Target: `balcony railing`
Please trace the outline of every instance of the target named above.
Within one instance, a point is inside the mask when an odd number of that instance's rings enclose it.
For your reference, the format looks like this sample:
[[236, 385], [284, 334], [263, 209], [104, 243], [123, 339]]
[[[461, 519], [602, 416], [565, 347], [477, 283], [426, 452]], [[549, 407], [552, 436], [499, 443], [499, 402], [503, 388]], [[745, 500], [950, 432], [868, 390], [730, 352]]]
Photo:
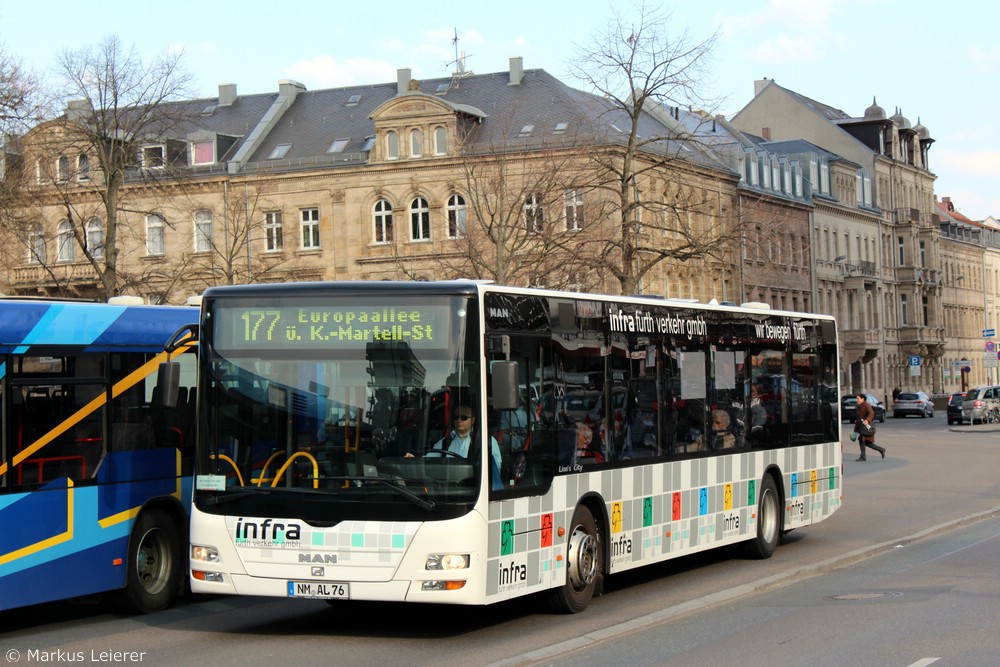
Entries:
[[878, 330], [866, 329], [849, 329], [841, 331], [841, 337], [845, 346], [852, 347], [864, 346], [866, 348], [873, 348], [878, 346], [880, 342], [880, 333]]
[[69, 284], [92, 283], [99, 279], [90, 263], [78, 262], [73, 263], [57, 263], [45, 266], [41, 265], [26, 265], [13, 268], [13, 287], [19, 288], [61, 284]]

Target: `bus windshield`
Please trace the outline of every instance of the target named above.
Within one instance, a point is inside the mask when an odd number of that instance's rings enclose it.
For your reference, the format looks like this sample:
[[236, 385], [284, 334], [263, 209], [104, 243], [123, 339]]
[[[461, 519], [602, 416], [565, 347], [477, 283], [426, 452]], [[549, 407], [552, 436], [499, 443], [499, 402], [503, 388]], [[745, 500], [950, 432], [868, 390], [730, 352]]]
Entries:
[[[452, 516], [469, 508], [479, 495], [482, 476], [478, 446], [456, 451], [443, 446], [459, 408], [471, 410], [480, 403], [479, 345], [470, 322], [477, 322], [475, 300], [465, 296], [423, 295], [367, 296], [295, 295], [269, 300], [266, 307], [244, 296], [207, 300], [201, 390], [205, 392], [201, 417], [202, 443], [196, 473], [196, 503], [208, 513], [264, 514], [295, 500], [302, 509], [302, 519], [320, 522], [367, 518]], [[478, 443], [478, 431], [468, 441]]]

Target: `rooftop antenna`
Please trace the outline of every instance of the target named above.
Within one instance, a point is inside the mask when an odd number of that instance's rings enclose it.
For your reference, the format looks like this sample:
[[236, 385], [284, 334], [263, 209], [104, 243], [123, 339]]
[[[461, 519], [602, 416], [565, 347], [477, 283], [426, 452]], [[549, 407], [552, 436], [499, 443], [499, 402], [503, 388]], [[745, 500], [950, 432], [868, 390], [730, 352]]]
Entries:
[[468, 76], [472, 75], [472, 72], [466, 70], [465, 65], [466, 55], [464, 51], [460, 52], [458, 44], [459, 40], [457, 29], [453, 28], [453, 35], [452, 42], [455, 52], [455, 59], [451, 62], [445, 65], [456, 67], [452, 73], [452, 87], [458, 89], [460, 80]]

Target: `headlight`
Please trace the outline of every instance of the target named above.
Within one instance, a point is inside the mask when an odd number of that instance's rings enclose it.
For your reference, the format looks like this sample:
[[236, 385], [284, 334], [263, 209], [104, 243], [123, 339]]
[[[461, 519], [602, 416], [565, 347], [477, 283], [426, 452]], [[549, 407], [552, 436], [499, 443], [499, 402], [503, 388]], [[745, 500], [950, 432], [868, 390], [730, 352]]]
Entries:
[[191, 561], [210, 562], [219, 562], [220, 560], [218, 550], [214, 547], [207, 546], [191, 545], [190, 555]]
[[425, 565], [425, 569], [430, 570], [453, 570], [468, 569], [470, 558], [469, 554], [433, 554], [428, 556]]

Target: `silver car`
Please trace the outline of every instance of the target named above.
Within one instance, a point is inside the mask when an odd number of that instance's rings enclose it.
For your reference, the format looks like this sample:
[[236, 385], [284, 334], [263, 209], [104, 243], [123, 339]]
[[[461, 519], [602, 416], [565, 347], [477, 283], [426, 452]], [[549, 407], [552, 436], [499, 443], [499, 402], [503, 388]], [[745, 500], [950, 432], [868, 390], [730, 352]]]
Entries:
[[922, 418], [934, 416], [934, 408], [933, 403], [926, 393], [920, 391], [915, 392], [903, 392], [899, 394], [893, 400], [893, 414], [894, 418], [900, 418], [911, 414], [919, 416]]
[[985, 414], [988, 409], [1000, 408], [1000, 385], [989, 385], [968, 390], [962, 406], [962, 412], [963, 420], [974, 424], [982, 422]]

